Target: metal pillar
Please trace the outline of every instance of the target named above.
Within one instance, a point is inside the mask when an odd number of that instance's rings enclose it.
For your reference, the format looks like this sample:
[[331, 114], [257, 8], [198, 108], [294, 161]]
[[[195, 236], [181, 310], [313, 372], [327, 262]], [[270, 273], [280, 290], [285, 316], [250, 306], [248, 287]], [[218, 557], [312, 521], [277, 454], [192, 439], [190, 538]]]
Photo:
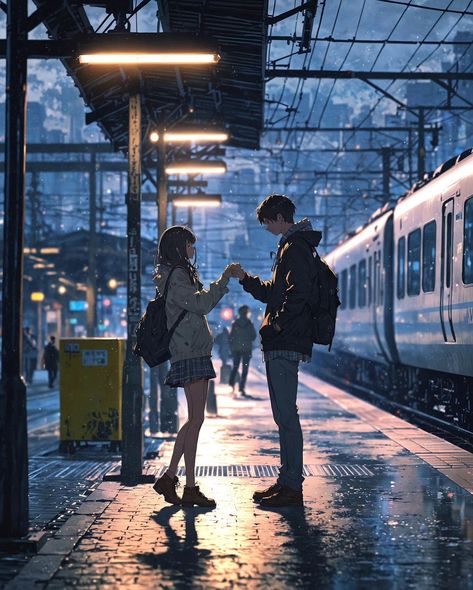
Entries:
[[97, 233], [96, 226], [97, 222], [96, 185], [96, 154], [92, 152], [91, 156], [89, 176], [89, 238], [88, 261], [87, 284], [86, 299], [87, 297], [87, 336], [92, 337], [96, 336], [97, 317], [97, 267], [96, 261], [97, 251]]
[[5, 192], [4, 213], [2, 308], [2, 368], [0, 388], [0, 537], [20, 537], [28, 532], [28, 459], [27, 436], [26, 387], [21, 375], [23, 252], [25, 188], [25, 146], [27, 66], [26, 55], [20, 46], [27, 41], [27, 0], [15, 0], [7, 3], [6, 80]]
[[[160, 403], [160, 431], [174, 433], [178, 431], [178, 405], [177, 390], [164, 385], [163, 371], [166, 371], [169, 364], [159, 366], [159, 377], [161, 398]], [[158, 241], [167, 227], [167, 208], [168, 204], [167, 185], [167, 180], [165, 171], [166, 159], [166, 147], [164, 139], [164, 122], [159, 126], [158, 155], [158, 167], [157, 171], [158, 175], [158, 224], [159, 230]]]
[[127, 205], [127, 238], [128, 258], [127, 281], [127, 336], [126, 355], [124, 367], [122, 411], [123, 415], [123, 443], [121, 473], [121, 479], [128, 482], [138, 481], [142, 478], [143, 456], [143, 395], [141, 359], [132, 352], [135, 341], [135, 329], [141, 315], [141, 234], [140, 212], [141, 196], [141, 107], [139, 94], [134, 94], [129, 97], [129, 151], [128, 155], [129, 163]]
[[389, 202], [391, 197], [390, 190], [391, 162], [391, 149], [388, 147], [386, 147], [381, 149], [382, 156], [383, 178], [383, 193], [384, 203]]
[[422, 180], [424, 176], [425, 172], [425, 154], [426, 156], [425, 147], [425, 114], [423, 108], [419, 108], [418, 125], [418, 163], [417, 167], [418, 173], [418, 180]]

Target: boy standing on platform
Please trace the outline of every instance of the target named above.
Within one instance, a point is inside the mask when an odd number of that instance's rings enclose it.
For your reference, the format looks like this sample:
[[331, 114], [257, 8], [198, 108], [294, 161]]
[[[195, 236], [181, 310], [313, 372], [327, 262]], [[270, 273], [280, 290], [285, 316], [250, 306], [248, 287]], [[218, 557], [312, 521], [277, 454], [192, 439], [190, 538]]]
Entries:
[[274, 507], [294, 505], [303, 506], [303, 441], [297, 406], [298, 371], [299, 363], [311, 361], [312, 345], [312, 316], [309, 302], [316, 271], [313, 253], [321, 238], [321, 232], [314, 231], [309, 220], [305, 219], [297, 223], [294, 222], [295, 204], [285, 195], [271, 194], [255, 210], [259, 221], [272, 235], [282, 235], [273, 266], [271, 280], [264, 281], [247, 273], [240, 267], [236, 274], [245, 291], [249, 292], [254, 298], [267, 304], [260, 332], [273, 417], [278, 427], [280, 442], [281, 466], [277, 482], [266, 489], [255, 492], [253, 498], [263, 506]]

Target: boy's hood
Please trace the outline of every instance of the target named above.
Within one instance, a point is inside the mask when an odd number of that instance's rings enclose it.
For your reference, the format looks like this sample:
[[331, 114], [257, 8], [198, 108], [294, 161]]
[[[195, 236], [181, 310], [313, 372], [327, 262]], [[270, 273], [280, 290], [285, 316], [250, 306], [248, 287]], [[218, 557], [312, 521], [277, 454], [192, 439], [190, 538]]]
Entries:
[[296, 233], [302, 238], [308, 242], [311, 247], [315, 247], [319, 244], [322, 237], [322, 233], [318, 230], [314, 230], [310, 221], [308, 218], [305, 218], [299, 222], [295, 223], [280, 239], [279, 244], [281, 246], [292, 236]]

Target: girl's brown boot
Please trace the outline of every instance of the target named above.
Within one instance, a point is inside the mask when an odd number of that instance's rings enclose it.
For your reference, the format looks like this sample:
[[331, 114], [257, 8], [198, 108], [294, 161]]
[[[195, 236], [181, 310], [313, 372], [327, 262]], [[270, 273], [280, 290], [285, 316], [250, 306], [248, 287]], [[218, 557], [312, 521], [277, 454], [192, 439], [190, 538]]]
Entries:
[[177, 505], [181, 504], [181, 499], [176, 492], [176, 488], [179, 483], [177, 476], [171, 478], [166, 472], [154, 483], [153, 489], [159, 494], [163, 495], [166, 502]]
[[196, 505], [202, 507], [213, 507], [217, 506], [215, 500], [208, 498], [200, 491], [199, 486], [192, 487], [184, 486], [184, 492], [182, 498], [182, 506], [191, 506]]

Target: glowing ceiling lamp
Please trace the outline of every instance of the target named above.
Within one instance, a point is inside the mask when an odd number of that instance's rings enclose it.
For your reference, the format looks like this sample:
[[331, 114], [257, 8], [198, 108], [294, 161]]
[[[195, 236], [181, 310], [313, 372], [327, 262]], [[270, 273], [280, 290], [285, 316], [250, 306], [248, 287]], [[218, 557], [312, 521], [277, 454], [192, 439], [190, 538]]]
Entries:
[[99, 65], [132, 65], [139, 66], [158, 65], [162, 66], [211, 65], [218, 63], [220, 57], [217, 46], [207, 39], [186, 34], [172, 33], [142, 33], [116, 32], [110, 35], [96, 34], [85, 38], [80, 44], [78, 52], [80, 64]]
[[215, 195], [207, 194], [190, 194], [188, 195], [176, 195], [172, 197], [172, 202], [175, 207], [193, 207], [206, 208], [219, 207], [221, 204], [221, 195], [213, 194]]
[[225, 162], [221, 161], [206, 161], [192, 160], [190, 161], [174, 162], [167, 164], [165, 170], [167, 175], [180, 174], [222, 174], [226, 172], [227, 168]]
[[[230, 135], [226, 132], [220, 131], [176, 131], [174, 132], [164, 132], [164, 142], [169, 143], [194, 142], [197, 143], [219, 143], [227, 141]], [[159, 139], [159, 132], [154, 131], [150, 134], [149, 138], [151, 142], [156, 143]]]
[[110, 52], [86, 53], [79, 55], [79, 61], [81, 64], [102, 65], [108, 65], [112, 64], [123, 65], [201, 65], [218, 63], [220, 56], [215, 53], [159, 53], [153, 52], [135, 53], [121, 52]]

